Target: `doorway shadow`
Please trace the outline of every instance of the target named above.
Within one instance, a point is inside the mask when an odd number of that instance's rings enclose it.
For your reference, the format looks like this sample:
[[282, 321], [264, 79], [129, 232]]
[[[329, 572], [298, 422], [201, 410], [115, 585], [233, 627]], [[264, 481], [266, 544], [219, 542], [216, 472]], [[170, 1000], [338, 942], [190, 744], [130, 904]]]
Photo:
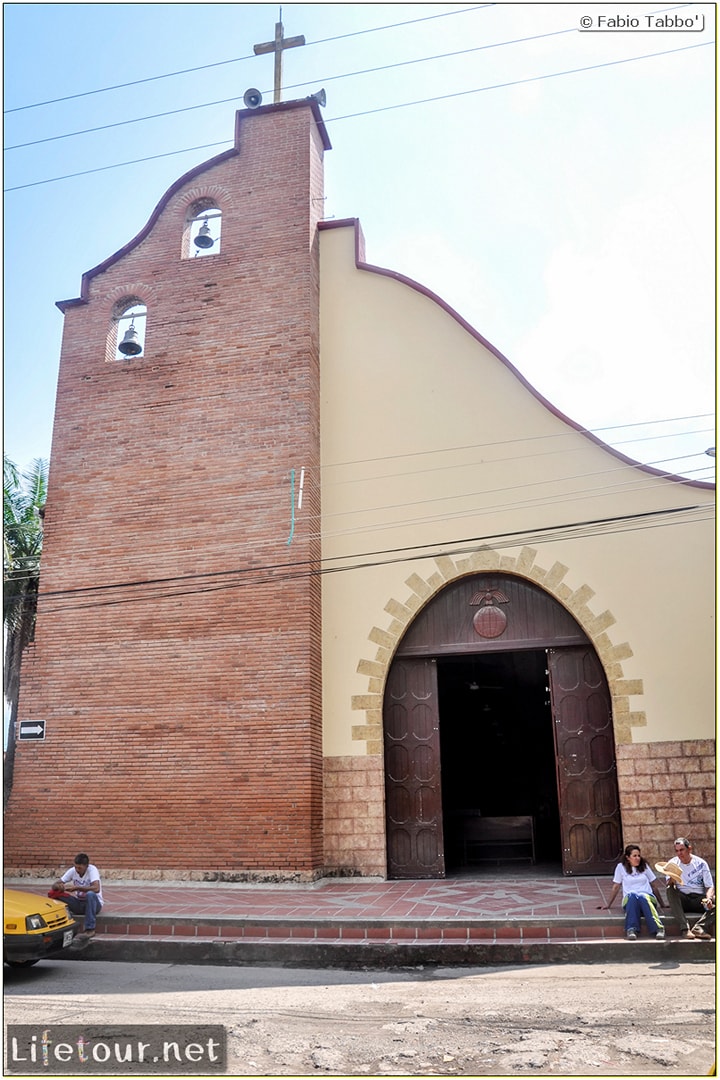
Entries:
[[507, 862], [492, 862], [465, 867], [452, 867], [446, 873], [446, 880], [465, 882], [471, 882], [475, 880], [504, 879], [509, 877], [527, 880], [558, 880], [564, 877], [561, 862], [545, 862], [533, 864], [509, 861]]
[[511, 857], [533, 852], [536, 866], [561, 863], [561, 839], [554, 736], [544, 649], [529, 649], [441, 658], [437, 661], [445, 860], [447, 874], [472, 872], [486, 864], [474, 859], [494, 852], [480, 851], [473, 834], [483, 832], [483, 822], [523, 820], [532, 831], [533, 841], [524, 847], [510, 836], [504, 845], [501, 825], [491, 864], [521, 870], [528, 863]]

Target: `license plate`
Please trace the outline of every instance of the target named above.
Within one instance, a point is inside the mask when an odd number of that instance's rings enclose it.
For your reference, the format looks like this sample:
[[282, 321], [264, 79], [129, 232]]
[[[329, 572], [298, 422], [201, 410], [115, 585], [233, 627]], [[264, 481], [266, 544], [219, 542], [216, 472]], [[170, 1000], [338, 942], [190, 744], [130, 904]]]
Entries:
[[62, 947], [67, 948], [72, 943], [73, 937], [73, 930], [68, 930], [64, 932], [63, 938], [63, 942]]

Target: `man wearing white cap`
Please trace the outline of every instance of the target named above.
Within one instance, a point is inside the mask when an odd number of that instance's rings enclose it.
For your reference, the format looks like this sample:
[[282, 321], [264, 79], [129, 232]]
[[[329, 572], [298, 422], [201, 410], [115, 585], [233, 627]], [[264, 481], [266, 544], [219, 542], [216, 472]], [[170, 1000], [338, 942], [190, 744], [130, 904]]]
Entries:
[[[656, 870], [666, 875], [667, 897], [672, 916], [679, 922], [681, 933], [688, 937], [705, 939], [712, 938], [715, 924], [714, 887], [713, 880], [707, 861], [692, 853], [692, 842], [685, 837], [679, 837], [674, 843], [676, 855], [669, 862], [656, 864]], [[688, 912], [701, 913], [701, 917], [691, 929], [686, 916]]]

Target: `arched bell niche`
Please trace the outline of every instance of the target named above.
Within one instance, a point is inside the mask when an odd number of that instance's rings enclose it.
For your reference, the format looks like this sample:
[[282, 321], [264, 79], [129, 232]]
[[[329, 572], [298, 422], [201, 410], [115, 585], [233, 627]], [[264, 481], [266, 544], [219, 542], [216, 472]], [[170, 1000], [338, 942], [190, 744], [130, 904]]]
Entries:
[[195, 201], [187, 210], [182, 237], [181, 258], [186, 259], [219, 254], [221, 249], [222, 212], [215, 198], [204, 197]]
[[540, 586], [518, 575], [491, 571], [462, 577], [445, 586], [415, 617], [400, 640], [390, 666], [383, 699], [383, 725], [388, 876], [392, 878], [439, 878], [495, 863], [561, 865], [565, 875], [611, 873], [622, 847], [611, 696], [603, 666], [592, 642], [572, 613]]

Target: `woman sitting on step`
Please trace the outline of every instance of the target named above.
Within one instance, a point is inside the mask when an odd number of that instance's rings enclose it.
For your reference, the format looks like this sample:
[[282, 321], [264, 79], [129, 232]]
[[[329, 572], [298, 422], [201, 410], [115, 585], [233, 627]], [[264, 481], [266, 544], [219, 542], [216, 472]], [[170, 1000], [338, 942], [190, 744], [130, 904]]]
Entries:
[[657, 908], [667, 906], [663, 901], [656, 876], [641, 854], [639, 846], [631, 843], [625, 848], [622, 861], [617, 864], [613, 878], [613, 887], [606, 908], [610, 909], [621, 887], [623, 894], [622, 905], [625, 911], [625, 929], [627, 940], [636, 940], [640, 932], [640, 920], [644, 914], [650, 936], [661, 939], [666, 936]]

